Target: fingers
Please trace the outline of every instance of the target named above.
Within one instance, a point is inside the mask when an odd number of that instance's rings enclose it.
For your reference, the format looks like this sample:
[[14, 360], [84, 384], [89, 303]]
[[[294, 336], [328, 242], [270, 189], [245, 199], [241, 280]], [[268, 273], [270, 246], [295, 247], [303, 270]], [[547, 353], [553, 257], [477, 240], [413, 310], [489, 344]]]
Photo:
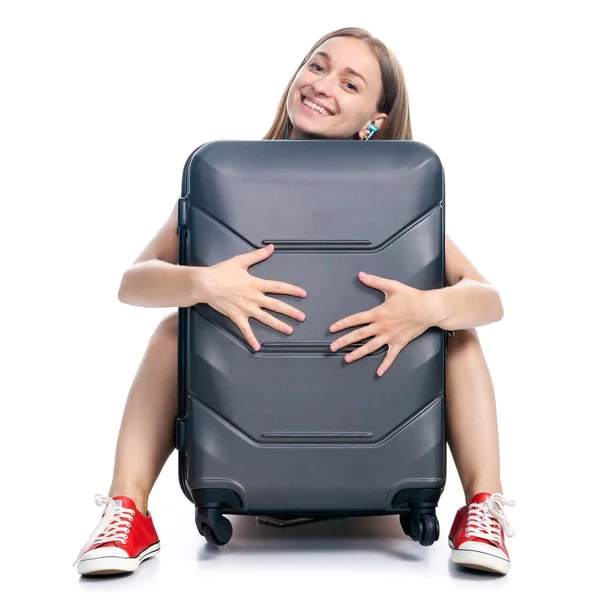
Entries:
[[386, 343], [384, 336], [378, 336], [371, 340], [360, 348], [345, 356], [344, 360], [348, 363], [352, 362], [376, 351]]
[[242, 267], [248, 268], [252, 265], [262, 261], [268, 258], [272, 254], [274, 250], [274, 244], [269, 244], [268, 246], [243, 254], [234, 257]]
[[396, 281], [365, 273], [361, 271], [359, 274], [359, 278], [362, 283], [368, 286], [379, 290], [385, 293], [393, 291]]
[[[306, 290], [294, 285], [282, 282], [255, 278], [259, 283], [258, 289], [264, 293], [270, 293], [290, 295], [305, 298], [307, 294]], [[243, 267], [247, 268], [271, 256], [274, 250], [274, 245], [270, 244], [267, 246], [245, 254], [239, 255], [233, 258]]]
[[361, 328], [342, 337], [334, 341], [330, 346], [331, 350], [334, 352], [344, 347], [362, 340], [377, 334], [378, 330], [374, 324], [370, 326]]
[[393, 345], [395, 346], [390, 346], [387, 352], [384, 360], [381, 364], [377, 371], [377, 375], [381, 377], [388, 369], [397, 357], [400, 352], [401, 347]]
[[305, 314], [297, 309], [282, 301], [272, 298], [265, 296], [262, 302], [263, 307], [268, 309], [288, 316], [302, 322], [305, 318]]
[[331, 325], [330, 330], [332, 332], [334, 332], [345, 329], [355, 326], [371, 323], [374, 319], [374, 309], [360, 313], [355, 314], [345, 318]]
[[266, 325], [274, 329], [282, 332], [289, 335], [293, 332], [293, 328], [285, 323], [276, 318], [268, 313], [259, 309], [254, 312], [250, 315]]
[[232, 317], [233, 322], [237, 325], [247, 341], [254, 350], [258, 352], [260, 349], [260, 345], [251, 328], [248, 319], [244, 317], [238, 317], [236, 318]]
[[282, 294], [295, 296], [303, 298], [307, 296], [306, 290], [297, 286], [283, 282], [270, 280], [260, 280], [260, 285], [259, 289], [264, 293]]

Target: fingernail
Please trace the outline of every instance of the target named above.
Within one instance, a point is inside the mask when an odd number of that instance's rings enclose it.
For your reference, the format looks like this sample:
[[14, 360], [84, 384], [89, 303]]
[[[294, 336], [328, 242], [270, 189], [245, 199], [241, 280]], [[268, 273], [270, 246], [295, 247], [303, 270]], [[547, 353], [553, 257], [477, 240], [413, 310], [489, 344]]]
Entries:
[[334, 343], [334, 344], [331, 345], [331, 349], [333, 352], [337, 351], [338, 347], [338, 345]]
[[349, 356], [348, 355], [345, 359], [347, 363], [349, 363], [353, 361], [353, 358]]
[[330, 331], [333, 332], [339, 331], [338, 330], [338, 326], [337, 326], [334, 325], [330, 327]]
[[359, 276], [363, 277], [367, 275], [366, 273], [361, 271], [360, 273], [359, 271]]
[[285, 328], [285, 332], [289, 334], [292, 333], [293, 329], [293, 328], [289, 326]]
[[298, 319], [300, 320], [304, 320], [305, 319], [305, 315], [303, 313], [299, 313], [298, 315]]

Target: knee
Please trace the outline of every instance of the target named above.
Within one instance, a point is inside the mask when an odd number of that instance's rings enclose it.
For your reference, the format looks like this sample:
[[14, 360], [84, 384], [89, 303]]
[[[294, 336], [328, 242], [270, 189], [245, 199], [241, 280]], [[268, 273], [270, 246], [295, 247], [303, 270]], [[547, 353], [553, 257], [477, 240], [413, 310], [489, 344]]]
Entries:
[[455, 330], [454, 336], [448, 338], [448, 350], [452, 350], [460, 348], [464, 348], [475, 344], [479, 344], [479, 337], [476, 328], [469, 328], [471, 329]]
[[157, 326], [151, 338], [151, 342], [169, 342], [177, 339], [178, 333], [178, 311], [175, 311], [163, 317]]

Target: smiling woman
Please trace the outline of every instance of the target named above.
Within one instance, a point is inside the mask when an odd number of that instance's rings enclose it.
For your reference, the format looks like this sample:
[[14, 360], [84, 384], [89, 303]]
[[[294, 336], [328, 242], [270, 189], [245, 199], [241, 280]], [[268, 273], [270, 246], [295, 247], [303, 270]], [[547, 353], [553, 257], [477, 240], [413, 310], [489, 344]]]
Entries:
[[[345, 356], [347, 363], [387, 346], [386, 355], [377, 372], [381, 377], [406, 345], [430, 326], [456, 331], [457, 335], [449, 340], [446, 362], [446, 405], [448, 441], [465, 493], [466, 505], [458, 510], [448, 536], [454, 562], [474, 568], [506, 574], [511, 565], [504, 538], [514, 533], [502, 509], [513, 504], [502, 496], [494, 391], [475, 328], [503, 318], [499, 294], [478, 272], [465, 255], [446, 236], [446, 274], [449, 285], [443, 289], [422, 291], [370, 273], [359, 274], [360, 283], [383, 292], [384, 302], [370, 311], [341, 317], [329, 330], [338, 332], [357, 325], [361, 327], [336, 339], [331, 345], [334, 352], [350, 344], [373, 338]], [[149, 494], [174, 446], [174, 426], [178, 412], [178, 311], [174, 311], [156, 327], [130, 389], [118, 438], [112, 483], [108, 495], [95, 498], [104, 509], [103, 518], [76, 560], [80, 574], [117, 573], [137, 570], [141, 562], [160, 552], [160, 542], [147, 506]], [[395, 56], [383, 43], [361, 28], [344, 28], [325, 35], [309, 50], [290, 80], [279, 103], [274, 121], [264, 140], [280, 140], [291, 130], [290, 139], [412, 140], [408, 96], [403, 72]], [[296, 307], [266, 294], [306, 297], [307, 291], [291, 283], [265, 280], [249, 275], [248, 268], [272, 256], [273, 244], [207, 267], [179, 266], [178, 206], [176, 202], [168, 219], [123, 276], [118, 296], [123, 303], [148, 307], [190, 307], [203, 302], [233, 321], [250, 347], [259, 352], [261, 348], [248, 321], [253, 318], [288, 335], [294, 330], [267, 310], [301, 321], [307, 316]]]
[[374, 139], [412, 140], [407, 90], [403, 71], [393, 52], [382, 42], [361, 28], [343, 28], [327, 34], [317, 41], [304, 58], [284, 90], [273, 125], [263, 139], [284, 139], [287, 124], [291, 126], [290, 139], [330, 138], [337, 139], [363, 139], [370, 134], [369, 126], [373, 124], [378, 129]]

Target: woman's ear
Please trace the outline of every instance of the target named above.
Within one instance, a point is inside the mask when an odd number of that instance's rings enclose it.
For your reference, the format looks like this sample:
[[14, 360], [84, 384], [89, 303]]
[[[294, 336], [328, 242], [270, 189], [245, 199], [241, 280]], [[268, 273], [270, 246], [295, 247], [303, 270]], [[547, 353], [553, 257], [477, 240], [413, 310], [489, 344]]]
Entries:
[[361, 140], [369, 136], [370, 132], [368, 127], [373, 124], [380, 130], [387, 117], [387, 115], [383, 113], [378, 113], [366, 123], [364, 127], [359, 130], [357, 138]]
[[379, 130], [381, 130], [387, 118], [387, 115], [383, 113], [379, 113], [373, 121], [376, 126]]

